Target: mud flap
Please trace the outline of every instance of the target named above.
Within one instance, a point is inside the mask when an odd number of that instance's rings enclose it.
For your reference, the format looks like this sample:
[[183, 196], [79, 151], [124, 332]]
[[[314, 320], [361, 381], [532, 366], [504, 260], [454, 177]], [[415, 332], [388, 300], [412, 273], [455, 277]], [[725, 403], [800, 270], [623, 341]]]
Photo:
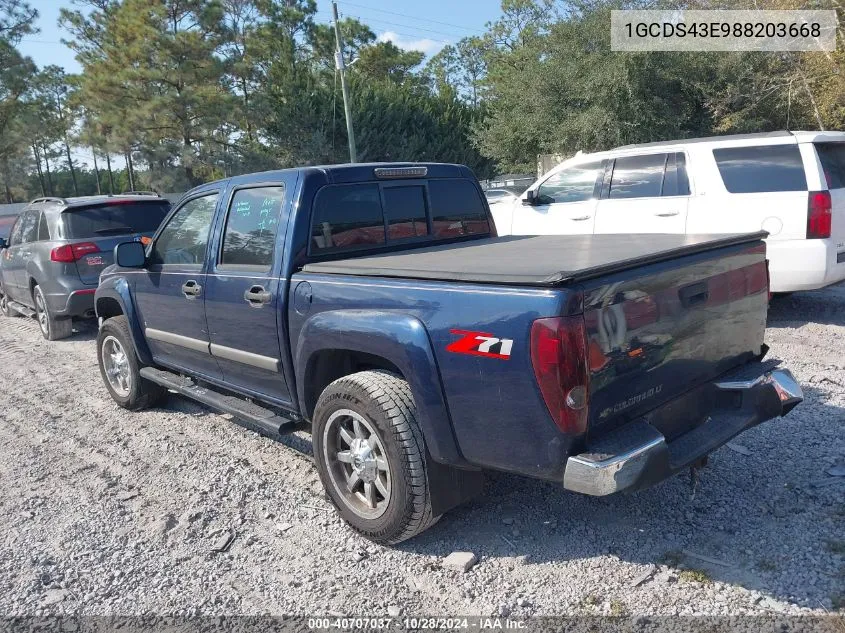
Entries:
[[431, 499], [433, 516], [441, 515], [483, 493], [484, 477], [482, 470], [475, 470], [461, 469], [445, 465], [434, 461], [426, 448], [427, 470], [427, 475]]

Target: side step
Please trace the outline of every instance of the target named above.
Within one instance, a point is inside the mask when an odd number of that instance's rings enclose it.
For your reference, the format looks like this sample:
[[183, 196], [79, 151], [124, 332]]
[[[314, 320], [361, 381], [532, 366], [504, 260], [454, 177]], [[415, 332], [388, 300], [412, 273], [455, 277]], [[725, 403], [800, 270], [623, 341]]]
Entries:
[[230, 414], [237, 418], [252, 430], [272, 437], [285, 434], [296, 430], [297, 422], [280, 416], [273, 411], [235, 396], [226, 395], [204, 386], [199, 386], [191, 379], [172, 372], [166, 371], [151, 367], [140, 368], [140, 373], [143, 378], [225, 413]]
[[36, 312], [32, 309], [20, 303], [10, 300], [8, 302], [9, 307], [17, 312], [22, 315], [31, 318], [36, 316]]

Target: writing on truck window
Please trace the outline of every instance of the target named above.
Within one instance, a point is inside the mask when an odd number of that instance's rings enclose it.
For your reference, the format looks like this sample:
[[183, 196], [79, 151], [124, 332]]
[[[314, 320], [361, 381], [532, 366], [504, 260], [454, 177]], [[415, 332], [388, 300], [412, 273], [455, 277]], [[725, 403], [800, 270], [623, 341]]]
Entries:
[[254, 266], [269, 269], [272, 263], [281, 211], [285, 203], [285, 187], [279, 186], [250, 188], [236, 191], [232, 199], [224, 233], [220, 259], [220, 265], [239, 265]]

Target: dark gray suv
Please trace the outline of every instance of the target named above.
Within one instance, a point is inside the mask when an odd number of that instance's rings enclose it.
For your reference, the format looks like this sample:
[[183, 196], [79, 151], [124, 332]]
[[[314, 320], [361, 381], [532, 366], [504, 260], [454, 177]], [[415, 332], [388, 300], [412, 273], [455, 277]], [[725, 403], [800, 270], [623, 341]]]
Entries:
[[94, 317], [93, 299], [101, 271], [113, 262], [113, 248], [119, 243], [133, 240], [144, 242], [153, 235], [170, 208], [169, 202], [153, 193], [138, 192], [113, 196], [97, 196], [62, 199], [51, 197], [39, 198], [33, 201], [20, 213], [7, 240], [0, 238], [0, 311], [5, 316], [37, 316], [44, 337], [49, 340], [65, 338], [72, 333], [72, 318]]

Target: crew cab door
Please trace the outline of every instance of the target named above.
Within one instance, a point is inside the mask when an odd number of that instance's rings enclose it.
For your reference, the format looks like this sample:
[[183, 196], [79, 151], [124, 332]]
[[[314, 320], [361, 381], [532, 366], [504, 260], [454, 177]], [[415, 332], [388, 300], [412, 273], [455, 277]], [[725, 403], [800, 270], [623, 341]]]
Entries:
[[686, 174], [684, 153], [673, 152], [617, 157], [609, 167], [596, 213], [595, 233], [665, 233], [685, 234], [690, 190]]
[[[603, 161], [594, 161], [567, 167], [552, 174], [536, 188], [536, 201], [534, 205], [517, 204], [513, 210], [512, 231], [513, 235], [576, 234], [592, 234], [594, 225], [596, 205], [598, 200], [603, 172]], [[523, 194], [523, 203], [527, 196]]]
[[149, 250], [147, 268], [133, 274], [136, 309], [148, 344], [156, 362], [175, 369], [182, 369], [220, 379], [221, 371], [211, 354], [205, 311], [206, 276], [206, 253], [219, 194], [218, 190], [200, 193], [182, 202], [159, 232]]
[[227, 384], [287, 406], [292, 400], [283, 370], [282, 357], [288, 336], [284, 309], [288, 280], [281, 277], [282, 251], [289, 214], [286, 196], [295, 183], [276, 182], [235, 188], [228, 197], [228, 206], [216, 233], [220, 236], [206, 285], [205, 301], [211, 353], [220, 367]]

